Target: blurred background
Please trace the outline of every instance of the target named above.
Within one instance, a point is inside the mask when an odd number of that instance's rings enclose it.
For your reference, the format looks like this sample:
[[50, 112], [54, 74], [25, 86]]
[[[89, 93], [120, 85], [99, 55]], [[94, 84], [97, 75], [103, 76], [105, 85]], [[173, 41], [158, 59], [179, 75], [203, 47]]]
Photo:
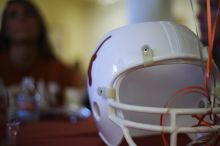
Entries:
[[[202, 42], [207, 45], [206, 0], [192, 0], [192, 6], [189, 0], [0, 0], [0, 18], [1, 22], [0, 31], [0, 102], [0, 119], [5, 119], [0, 124], [0, 146], [4, 138], [9, 145], [19, 145], [23, 146], [28, 145], [37, 146], [60, 145], [72, 145], [74, 142], [77, 145], [104, 145], [98, 137], [98, 131], [91, 116], [86, 86], [87, 70], [91, 55], [100, 39], [108, 32], [114, 29], [125, 25], [149, 21], [162, 21], [170, 20], [184, 25], [196, 33], [196, 25], [198, 28], [198, 35], [202, 37]], [[214, 49], [213, 57], [220, 68], [220, 54], [219, 49]], [[216, 35], [216, 42], [214, 48], [219, 48], [220, 44], [220, 36]], [[217, 12], [217, 3], [213, 0], [212, 6], [212, 10]], [[23, 122], [30, 125], [22, 126]], [[201, 25], [196, 19], [200, 19]], [[38, 123], [27, 123], [33, 121]], [[45, 23], [41, 22], [42, 18]], [[89, 141], [87, 136], [90, 136]], [[84, 121], [81, 119], [88, 119]]]
[[[162, 20], [173, 20], [185, 25], [195, 32], [195, 24], [189, 0], [156, 0], [152, 1], [148, 0], [141, 0], [137, 1], [133, 0], [64, 0], [60, 1], [48, 0], [32, 0], [35, 5], [39, 8], [48, 29], [48, 34], [53, 46], [53, 51], [60, 60], [69, 66], [80, 65], [84, 73], [86, 73], [91, 54], [97, 43], [103, 35], [113, 29], [120, 27], [129, 23], [134, 23], [143, 21]], [[194, 10], [194, 14], [197, 15], [198, 9], [197, 0], [193, 0]], [[0, 10], [3, 10], [7, 0], [0, 0]]]

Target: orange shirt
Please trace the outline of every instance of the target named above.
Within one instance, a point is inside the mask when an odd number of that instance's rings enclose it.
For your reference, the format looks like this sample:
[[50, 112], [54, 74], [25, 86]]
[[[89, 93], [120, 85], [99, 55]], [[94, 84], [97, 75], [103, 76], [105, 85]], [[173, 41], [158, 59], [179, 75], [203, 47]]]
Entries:
[[[9, 57], [9, 55], [5, 54], [0, 54], [0, 78], [4, 83], [7, 87], [11, 87], [15, 85], [20, 85], [24, 77], [29, 77], [33, 78], [36, 84], [40, 82], [44, 84], [44, 86], [48, 86], [48, 84], [55, 84], [60, 90], [62, 92], [64, 88], [68, 87], [81, 88], [82, 88], [84, 84], [82, 76], [79, 71], [72, 69], [68, 68], [60, 62], [58, 60], [52, 59], [37, 60], [31, 67], [25, 70], [20, 70], [14, 66]], [[59, 98], [57, 102], [62, 103], [63, 102], [63, 98]]]

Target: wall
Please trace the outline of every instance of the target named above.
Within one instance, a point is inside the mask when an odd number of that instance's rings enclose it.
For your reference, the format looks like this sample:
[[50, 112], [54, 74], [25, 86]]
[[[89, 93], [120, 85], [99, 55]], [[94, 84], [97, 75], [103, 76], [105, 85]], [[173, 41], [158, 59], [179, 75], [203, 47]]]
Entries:
[[[139, 18], [139, 12], [132, 14], [129, 11], [131, 4], [135, 5], [136, 0], [98, 0], [103, 2], [98, 4], [97, 0], [33, 0], [41, 11], [44, 17], [49, 30], [49, 35], [51, 39], [54, 49], [56, 56], [69, 65], [73, 65], [76, 60], [80, 61], [83, 67], [84, 71], [86, 71], [91, 54], [95, 47], [97, 43], [105, 33], [113, 29], [127, 24], [130, 15], [135, 15]], [[184, 24], [195, 32], [195, 27], [192, 12], [190, 5], [189, 0], [171, 0], [171, 8], [167, 12], [168, 16], [171, 13], [175, 20], [180, 23]], [[2, 9], [6, 0], [0, 0], [0, 7], [2, 11]], [[195, 15], [197, 14], [198, 8], [194, 0], [192, 0], [194, 4], [195, 10]], [[112, 2], [107, 4], [106, 5], [105, 1]]]
[[107, 5], [103, 5], [100, 3], [91, 2], [79, 0], [67, 0], [63, 1], [45, 0], [35, 0], [36, 4], [38, 5], [45, 17], [45, 20], [47, 20], [48, 27], [50, 31], [50, 37], [54, 45], [56, 55], [62, 60], [66, 63], [72, 65], [77, 59], [81, 62], [84, 71], [86, 71], [90, 58], [92, 51], [95, 47], [100, 38], [107, 32], [122, 25], [126, 24], [125, 5], [123, 0], [117, 2], [112, 4]]
[[81, 59], [81, 55], [85, 54], [85, 48], [87, 47], [85, 42], [86, 32], [85, 27], [86, 29], [86, 12], [85, 3], [79, 1], [71, 0], [64, 0], [60, 1], [50, 0], [35, 0], [35, 2], [39, 7], [40, 8], [42, 13], [45, 17], [49, 30], [50, 37], [55, 49], [54, 51], [57, 56], [66, 63], [72, 65], [76, 60]]
[[75, 61], [80, 61], [83, 69], [86, 72], [92, 51], [95, 47], [100, 38], [107, 32], [122, 25], [126, 24], [125, 4], [123, 0], [118, 1], [118, 2], [106, 5], [92, 1], [74, 0], [65, 0], [61, 1], [47, 0], [35, 0], [35, 2], [39, 7], [44, 15], [48, 25], [50, 37], [55, 49], [55, 54], [62, 60], [69, 65], [74, 64]]

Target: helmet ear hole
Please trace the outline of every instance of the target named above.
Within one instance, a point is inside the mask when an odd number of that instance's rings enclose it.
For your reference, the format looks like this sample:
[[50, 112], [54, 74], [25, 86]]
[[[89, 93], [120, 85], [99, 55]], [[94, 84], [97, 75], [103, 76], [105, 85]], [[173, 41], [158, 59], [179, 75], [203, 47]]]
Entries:
[[202, 98], [198, 103], [198, 107], [201, 108], [208, 108], [208, 100], [204, 98]]
[[99, 106], [97, 102], [93, 102], [93, 106], [92, 104], [93, 108], [93, 113], [97, 121], [98, 120], [99, 120], [101, 116], [101, 114]]

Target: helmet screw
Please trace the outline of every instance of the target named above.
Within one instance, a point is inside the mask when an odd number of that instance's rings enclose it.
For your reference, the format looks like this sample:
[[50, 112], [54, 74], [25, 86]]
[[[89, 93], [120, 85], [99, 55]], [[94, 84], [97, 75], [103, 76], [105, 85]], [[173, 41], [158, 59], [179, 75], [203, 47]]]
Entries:
[[149, 48], [144, 48], [144, 51], [147, 52], [149, 51]]
[[150, 49], [148, 45], [145, 45], [143, 48], [144, 52], [146, 53], [150, 51]]
[[102, 96], [103, 92], [103, 91], [100, 87], [97, 92], [98, 92], [98, 95]]

